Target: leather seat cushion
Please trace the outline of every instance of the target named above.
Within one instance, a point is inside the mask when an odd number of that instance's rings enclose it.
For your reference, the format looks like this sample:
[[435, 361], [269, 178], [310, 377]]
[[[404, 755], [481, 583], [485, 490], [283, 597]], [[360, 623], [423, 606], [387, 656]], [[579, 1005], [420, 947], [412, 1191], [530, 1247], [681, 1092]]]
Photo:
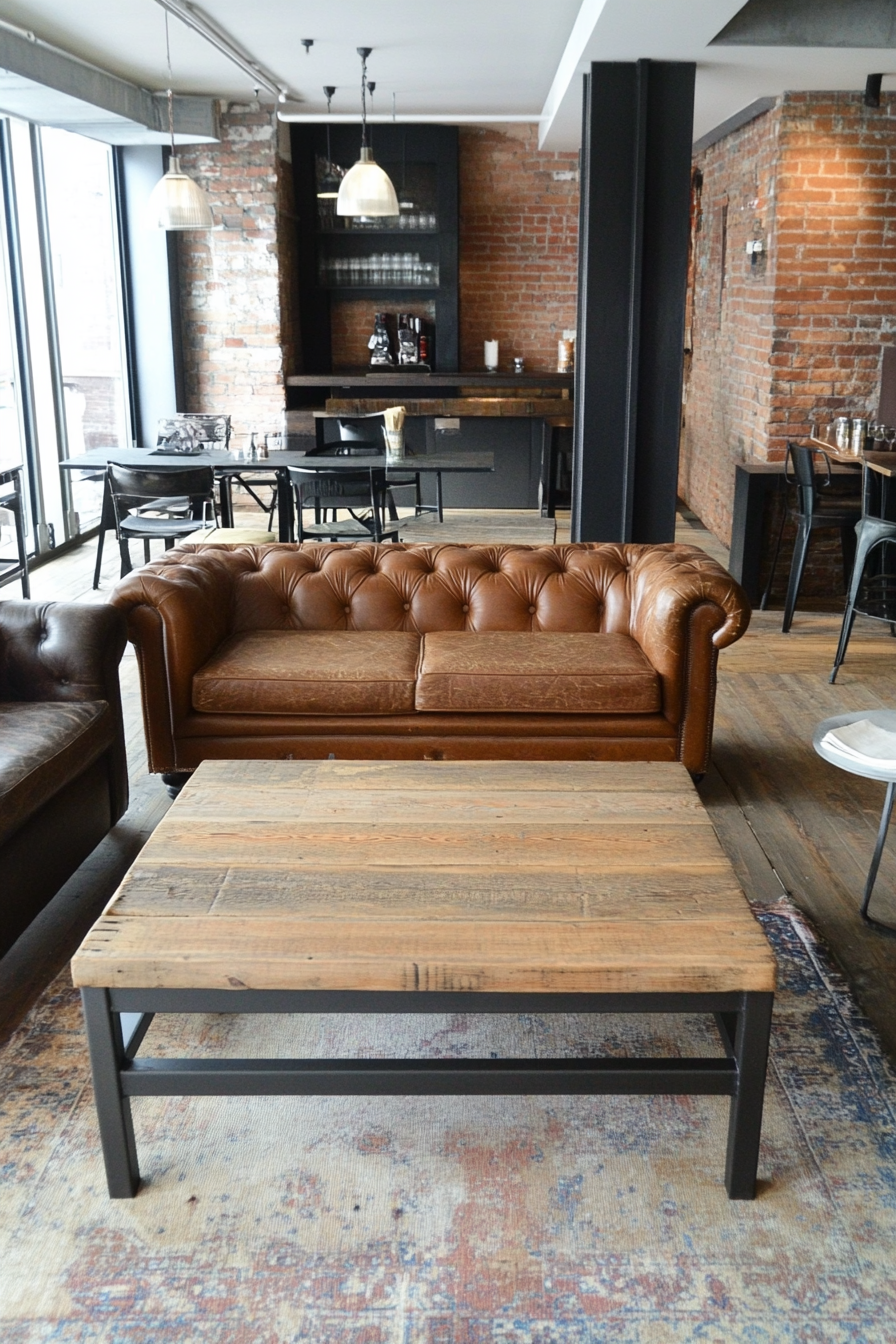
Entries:
[[624, 634], [522, 632], [454, 632], [426, 633], [415, 702], [418, 711], [585, 713], [656, 713], [661, 707], [660, 678], [634, 639]]
[[193, 706], [197, 711], [242, 714], [399, 714], [413, 711], [420, 638], [416, 633], [397, 631], [249, 631], [229, 638], [193, 678]]
[[5, 842], [48, 801], [92, 764], [113, 743], [115, 724], [108, 703], [104, 701], [54, 702], [7, 702], [0, 703], [0, 843]]

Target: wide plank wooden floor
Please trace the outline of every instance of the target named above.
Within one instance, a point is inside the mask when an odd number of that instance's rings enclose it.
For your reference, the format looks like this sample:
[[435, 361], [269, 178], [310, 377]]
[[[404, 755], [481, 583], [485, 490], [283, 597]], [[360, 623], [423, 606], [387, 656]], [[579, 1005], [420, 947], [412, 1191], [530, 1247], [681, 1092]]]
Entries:
[[[886, 627], [860, 619], [836, 686], [826, 682], [839, 628], [839, 614], [798, 611], [791, 634], [780, 634], [780, 612], [755, 613], [749, 634], [721, 657], [713, 765], [699, 789], [716, 831], [742, 885], [754, 900], [771, 904], [788, 894], [807, 913], [829, 944], [892, 1056], [896, 1059], [896, 942], [862, 925], [857, 912], [882, 804], [883, 786], [842, 773], [813, 755], [811, 733], [818, 720], [843, 711], [896, 705], [896, 644]], [[66, 962], [119, 883], [128, 866], [169, 806], [160, 782], [146, 775], [136, 668], [130, 649], [121, 668], [132, 782], [132, 804], [128, 814], [0, 966], [0, 1034], [19, 1018], [41, 988]], [[99, 594], [90, 591], [95, 542], [35, 570], [33, 590], [36, 599], [105, 600], [117, 574], [117, 557], [110, 549]], [[896, 920], [896, 834], [885, 851], [874, 899], [879, 916]], [[725, 549], [686, 512], [680, 517], [676, 539], [699, 545], [723, 561]], [[568, 536], [566, 518], [558, 517], [558, 541]], [[16, 586], [0, 591], [2, 597], [18, 596]], [[619, 877], [635, 884], [634, 873]]]

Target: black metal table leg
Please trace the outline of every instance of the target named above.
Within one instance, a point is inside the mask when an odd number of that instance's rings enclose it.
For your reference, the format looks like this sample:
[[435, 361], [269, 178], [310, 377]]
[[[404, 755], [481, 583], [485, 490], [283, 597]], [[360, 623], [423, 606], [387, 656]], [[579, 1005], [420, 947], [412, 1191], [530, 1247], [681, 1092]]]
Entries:
[[104, 547], [105, 535], [107, 531], [116, 529], [116, 518], [108, 472], [103, 476], [103, 491], [96, 560], [92, 587], [95, 591], [99, 588]]
[[127, 1062], [119, 1015], [110, 1012], [108, 991], [100, 988], [84, 988], [81, 992], [89, 1047], [96, 1107], [110, 1198], [131, 1198], [136, 1194], [140, 1179], [136, 1147], [129, 1100], [121, 1091], [120, 1072]]
[[278, 467], [277, 472], [279, 483], [277, 491], [278, 535], [279, 542], [291, 542], [295, 539], [294, 520], [293, 493], [287, 469]]
[[24, 494], [22, 488], [21, 473], [17, 473], [14, 509], [18, 561], [21, 572], [20, 577], [23, 596], [26, 600], [30, 598], [30, 583], [28, 567], [27, 547], [25, 540]]
[[896, 782], [888, 782], [883, 809], [875, 848], [865, 885], [863, 901], [860, 911], [861, 917], [876, 928], [896, 936], [896, 929], [870, 916], [868, 910], [882, 855], [893, 810], [896, 791]]
[[221, 520], [223, 528], [233, 528], [232, 481], [230, 475], [224, 471], [219, 478], [219, 496], [221, 512]]
[[0, 485], [8, 487], [0, 491], [0, 508], [8, 511], [13, 515], [16, 544], [16, 561], [8, 561], [0, 558], [0, 585], [19, 579], [21, 583], [23, 598], [28, 599], [30, 595], [30, 586], [25, 528], [25, 502], [22, 484], [22, 468], [18, 466], [0, 471]]
[[759, 1150], [773, 999], [773, 993], [749, 992], [743, 995], [742, 1007], [738, 1013], [734, 1052], [737, 1068], [737, 1079], [730, 1106], [725, 1182], [730, 1199], [754, 1199]]
[[444, 522], [443, 501], [442, 475], [441, 471], [436, 471], [435, 475], [436, 479], [436, 510], [439, 523]]

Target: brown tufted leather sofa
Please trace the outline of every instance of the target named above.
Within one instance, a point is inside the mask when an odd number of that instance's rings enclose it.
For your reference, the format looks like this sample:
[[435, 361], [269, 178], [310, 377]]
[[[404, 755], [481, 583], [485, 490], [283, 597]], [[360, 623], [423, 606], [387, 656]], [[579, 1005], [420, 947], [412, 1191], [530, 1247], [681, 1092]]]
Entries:
[[739, 638], [749, 622], [749, 604], [737, 583], [703, 551], [689, 546], [592, 544], [553, 546], [284, 544], [255, 547], [181, 546], [120, 581], [110, 600], [126, 614], [140, 668], [150, 769], [168, 775], [192, 770], [205, 758], [351, 758], [420, 759], [681, 760], [696, 775], [706, 770], [710, 750], [718, 650]]
[[6, 951], [125, 811], [128, 801], [128, 780], [117, 668], [127, 641], [122, 614], [105, 606], [12, 601], [0, 603], [0, 956]]

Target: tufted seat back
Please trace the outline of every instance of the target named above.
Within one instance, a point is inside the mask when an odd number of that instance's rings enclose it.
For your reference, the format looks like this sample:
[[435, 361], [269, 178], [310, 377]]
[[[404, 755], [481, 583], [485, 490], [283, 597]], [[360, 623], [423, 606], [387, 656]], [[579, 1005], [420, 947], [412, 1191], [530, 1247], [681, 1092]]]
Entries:
[[264, 551], [232, 553], [226, 558], [233, 582], [232, 633], [256, 629], [406, 631], [422, 634], [437, 631], [473, 631], [629, 632], [632, 599], [627, 579], [630, 566], [624, 547], [609, 546], [590, 549], [571, 546], [534, 548], [499, 546], [357, 546], [319, 545], [297, 549], [275, 546]]

